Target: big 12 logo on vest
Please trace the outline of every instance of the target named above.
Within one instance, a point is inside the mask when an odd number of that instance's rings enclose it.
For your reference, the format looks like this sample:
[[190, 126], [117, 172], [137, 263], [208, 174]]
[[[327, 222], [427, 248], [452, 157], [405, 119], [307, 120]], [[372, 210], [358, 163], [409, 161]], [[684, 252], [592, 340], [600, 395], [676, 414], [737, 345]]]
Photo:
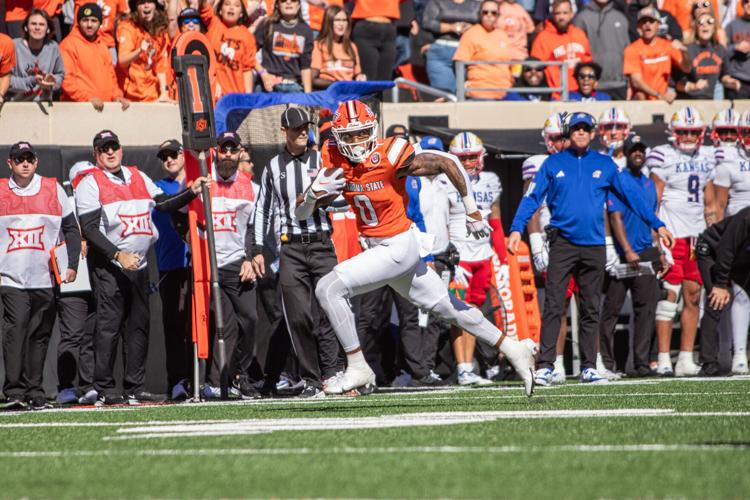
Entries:
[[219, 212], [213, 212], [214, 232], [237, 232], [237, 226], [236, 221], [237, 215], [237, 211], [223, 211]]
[[7, 228], [11, 240], [6, 250], [8, 253], [19, 250], [37, 250], [44, 251], [45, 249], [44, 244], [42, 239], [44, 231], [44, 226], [38, 226], [38, 227], [22, 229]]
[[120, 236], [123, 238], [133, 235], [142, 235], [153, 236], [150, 213], [146, 211], [145, 213], [128, 215], [126, 214], [117, 214], [124, 226]]

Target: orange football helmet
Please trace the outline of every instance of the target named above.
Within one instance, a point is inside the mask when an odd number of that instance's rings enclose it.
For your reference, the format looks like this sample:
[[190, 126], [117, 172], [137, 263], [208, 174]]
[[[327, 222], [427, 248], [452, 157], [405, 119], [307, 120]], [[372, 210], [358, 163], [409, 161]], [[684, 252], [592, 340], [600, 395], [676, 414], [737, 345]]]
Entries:
[[378, 125], [377, 118], [372, 110], [358, 99], [341, 103], [333, 117], [331, 129], [338, 148], [343, 156], [356, 163], [364, 162], [377, 147], [377, 133]]

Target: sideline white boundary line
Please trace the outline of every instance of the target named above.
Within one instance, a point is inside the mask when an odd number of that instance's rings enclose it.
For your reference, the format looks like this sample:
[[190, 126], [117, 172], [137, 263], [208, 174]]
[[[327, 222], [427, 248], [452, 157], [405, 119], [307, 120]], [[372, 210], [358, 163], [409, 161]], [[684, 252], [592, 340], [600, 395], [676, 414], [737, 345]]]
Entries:
[[750, 449], [748, 444], [650, 444], [611, 445], [585, 445], [462, 447], [451, 446], [366, 448], [348, 447], [320, 448], [272, 448], [184, 449], [81, 450], [67, 451], [28, 451], [0, 452], [0, 458], [56, 458], [123, 457], [137, 456], [141, 457], [228, 456], [318, 455], [356, 455], [401, 453], [414, 454], [480, 454], [543, 453], [559, 452], [566, 453], [637, 453], [697, 451], [702, 452], [745, 452]]

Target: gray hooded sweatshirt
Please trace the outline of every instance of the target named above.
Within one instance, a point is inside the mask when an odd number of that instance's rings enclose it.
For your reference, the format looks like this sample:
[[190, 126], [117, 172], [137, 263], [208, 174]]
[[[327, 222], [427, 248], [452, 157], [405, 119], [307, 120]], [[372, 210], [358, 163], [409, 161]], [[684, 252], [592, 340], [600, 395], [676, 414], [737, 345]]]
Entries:
[[46, 91], [43, 95], [39, 95], [35, 79], [35, 74], [52, 74], [55, 80], [55, 84], [52, 90], [53, 95], [57, 94], [60, 90], [64, 74], [64, 68], [58, 44], [54, 41], [47, 41], [37, 55], [33, 54], [26, 44], [24, 38], [15, 38], [14, 42], [16, 58], [16, 64], [12, 71], [9, 92], [11, 99], [16, 101], [51, 100], [50, 92]]
[[589, 41], [593, 60], [602, 67], [602, 75], [597, 89], [605, 91], [612, 88], [624, 87], [627, 81], [623, 73], [623, 56], [625, 48], [631, 43], [628, 34], [628, 21], [626, 17], [621, 11], [617, 10], [611, 1], [602, 8], [596, 1], [592, 0], [574, 17], [573, 24], [585, 32]]

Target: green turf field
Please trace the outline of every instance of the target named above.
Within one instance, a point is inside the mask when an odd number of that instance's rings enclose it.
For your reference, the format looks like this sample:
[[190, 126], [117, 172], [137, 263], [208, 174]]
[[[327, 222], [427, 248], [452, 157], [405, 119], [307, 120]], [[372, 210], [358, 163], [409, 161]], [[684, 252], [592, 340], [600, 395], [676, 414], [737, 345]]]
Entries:
[[379, 393], [368, 397], [315, 400], [265, 400], [261, 402], [162, 406], [90, 410], [61, 410], [0, 414], [0, 497], [89, 498], [157, 497], [162, 498], [253, 497], [485, 498], [490, 497], [537, 498], [650, 497], [735, 498], [750, 497], [750, 376], [725, 379], [624, 382], [602, 386], [569, 385], [539, 390], [533, 399], [523, 397], [519, 386], [403, 393]]

